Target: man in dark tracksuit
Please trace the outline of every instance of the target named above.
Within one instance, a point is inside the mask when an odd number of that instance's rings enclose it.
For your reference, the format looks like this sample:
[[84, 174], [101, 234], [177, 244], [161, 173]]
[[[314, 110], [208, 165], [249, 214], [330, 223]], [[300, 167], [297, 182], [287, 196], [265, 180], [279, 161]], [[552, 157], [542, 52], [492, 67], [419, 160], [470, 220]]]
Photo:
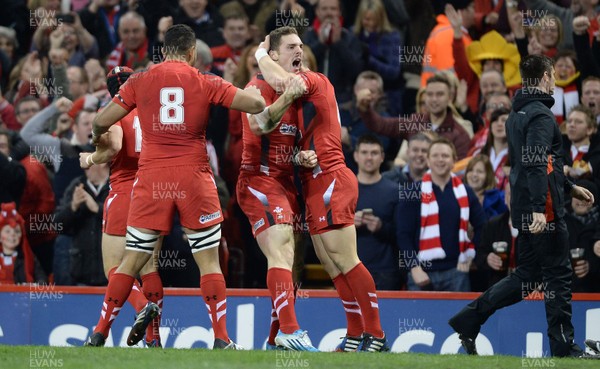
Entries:
[[582, 349], [574, 342], [574, 330], [571, 320], [571, 289], [572, 271], [569, 255], [568, 232], [563, 218], [565, 214], [564, 185], [570, 187], [571, 195], [583, 201], [593, 202], [593, 195], [588, 191], [567, 181], [563, 173], [562, 144], [561, 134], [550, 108], [554, 103], [553, 94], [555, 80], [552, 60], [542, 55], [531, 55], [521, 60], [520, 68], [524, 88], [516, 92], [513, 102], [513, 107], [506, 124], [509, 147], [509, 159], [512, 165], [510, 174], [512, 223], [519, 231], [518, 241], [519, 263], [515, 272], [500, 281], [450, 319], [449, 323], [459, 335], [464, 348], [470, 354], [476, 354], [475, 339], [481, 327], [496, 310], [519, 302], [536, 289], [540, 283], [543, 288], [551, 354], [560, 357], [570, 356], [579, 357], [583, 355]]

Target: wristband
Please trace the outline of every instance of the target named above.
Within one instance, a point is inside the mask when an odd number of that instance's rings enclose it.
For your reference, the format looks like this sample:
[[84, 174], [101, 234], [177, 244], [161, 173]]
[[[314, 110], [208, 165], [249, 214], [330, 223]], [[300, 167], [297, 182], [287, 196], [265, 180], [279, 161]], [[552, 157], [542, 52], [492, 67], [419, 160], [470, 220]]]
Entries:
[[[93, 153], [87, 157], [86, 160], [86, 164], [91, 167], [91, 166], [96, 164], [93, 160], [93, 154], [95, 153]], [[91, 161], [91, 165], [90, 164]]]
[[258, 63], [259, 62], [263, 57], [268, 56], [268, 52], [263, 48], [258, 48], [255, 53], [255, 57]]

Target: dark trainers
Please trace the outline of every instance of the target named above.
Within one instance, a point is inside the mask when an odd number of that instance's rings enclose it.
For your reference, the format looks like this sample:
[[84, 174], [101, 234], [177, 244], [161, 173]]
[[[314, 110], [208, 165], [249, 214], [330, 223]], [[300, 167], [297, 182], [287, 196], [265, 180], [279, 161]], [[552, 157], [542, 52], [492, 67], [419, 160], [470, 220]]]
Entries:
[[105, 339], [103, 335], [99, 332], [96, 332], [91, 335], [84, 344], [84, 346], [101, 347], [105, 346]]
[[230, 339], [228, 343], [222, 339], [216, 338], [214, 342], [213, 349], [236, 350], [243, 350], [242, 346], [238, 345]]
[[592, 339], [588, 339], [584, 341], [586, 346], [587, 347], [595, 353], [595, 354], [600, 355], [600, 341], [590, 340]]
[[383, 338], [377, 338], [369, 334], [365, 333], [357, 351], [374, 352], [384, 352], [391, 351], [387, 343], [387, 339], [385, 334]]
[[362, 342], [363, 338], [359, 337], [345, 336], [340, 344], [336, 347], [335, 351], [338, 352], [354, 352], [358, 350], [358, 348]]
[[152, 321], [155, 317], [159, 315], [161, 309], [154, 303], [148, 302], [146, 306], [136, 315], [136, 318], [131, 330], [127, 339], [127, 345], [132, 346], [138, 343], [144, 336], [147, 327]]
[[476, 344], [475, 339], [469, 338], [459, 334], [459, 338], [461, 342], [461, 344], [463, 348], [468, 355], [478, 355], [476, 348]]

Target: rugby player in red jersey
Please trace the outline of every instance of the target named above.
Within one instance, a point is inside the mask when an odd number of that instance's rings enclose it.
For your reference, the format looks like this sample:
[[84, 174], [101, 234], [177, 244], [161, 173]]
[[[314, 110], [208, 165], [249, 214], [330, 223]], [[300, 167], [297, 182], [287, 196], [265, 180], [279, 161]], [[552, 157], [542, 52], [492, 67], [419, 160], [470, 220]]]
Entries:
[[[268, 113], [242, 115], [243, 125], [243, 152], [240, 173], [236, 188], [239, 205], [247, 216], [259, 246], [268, 261], [267, 286], [271, 294], [273, 309], [276, 315], [271, 319], [278, 319], [280, 332], [271, 332], [267, 345], [267, 349], [283, 348], [296, 351], [318, 351], [312, 344], [306, 331], [301, 330], [296, 318], [294, 302], [294, 285], [292, 277], [295, 244], [293, 226], [300, 210], [296, 199], [297, 194], [293, 178], [294, 174], [293, 161], [309, 168], [316, 166], [317, 158], [312, 150], [297, 152], [296, 143], [299, 139], [297, 108], [292, 106], [295, 100], [305, 92], [305, 85], [298, 75], [286, 81], [286, 90], [279, 96], [273, 88], [267, 84], [260, 74], [252, 79], [245, 88], [252, 86], [258, 89], [269, 106]], [[283, 57], [278, 62], [285, 68], [291, 71], [291, 58]], [[280, 38], [277, 33], [273, 38], [273, 42], [278, 42]]]
[[[265, 108], [264, 99], [255, 93], [238, 89], [218, 76], [201, 73], [193, 67], [196, 57], [195, 36], [190, 27], [178, 23], [166, 31], [163, 50], [165, 61], [131, 76], [113, 99], [95, 118], [93, 128], [93, 142], [97, 144], [101, 135], [136, 107], [142, 131], [142, 147], [128, 216], [125, 254], [116, 272], [111, 276], [105, 297], [107, 315], [116, 315], [129, 295], [134, 278], [158, 246], [160, 233], [170, 231], [174, 212], [178, 210], [183, 230], [187, 236], [195, 260], [201, 272], [201, 292], [208, 310], [215, 336], [213, 348], [232, 349], [240, 348], [229, 338], [226, 327], [226, 294], [225, 281], [219, 265], [218, 246], [220, 242], [222, 215], [214, 179], [208, 162], [205, 135], [210, 105], [216, 105], [251, 113], [261, 113]], [[142, 338], [144, 330], [157, 313], [148, 307], [139, 313], [128, 338], [128, 344], [134, 344]]]
[[[138, 166], [138, 162], [142, 141], [141, 130], [137, 110], [135, 109], [109, 129], [109, 134], [102, 136], [102, 143], [94, 153], [80, 153], [80, 164], [83, 169], [87, 169], [93, 165], [111, 162], [110, 192], [104, 204], [103, 219], [102, 257], [105, 272], [108, 279], [114, 273], [122, 259], [125, 248], [125, 241], [127, 222], [127, 217], [131, 196], [131, 192]], [[137, 312], [141, 311], [150, 302], [156, 304], [158, 308], [162, 310], [163, 292], [162, 282], [152, 258], [139, 272], [143, 282], [142, 289], [136, 279], [128, 300]], [[113, 319], [112, 314], [107, 316], [105, 311], [95, 328], [93, 333], [86, 342], [85, 346], [104, 346]], [[127, 67], [114, 67], [107, 76], [107, 87], [113, 98], [120, 88], [134, 71]], [[146, 330], [146, 343], [148, 347], [162, 347], [159, 334], [160, 315], [155, 318]], [[108, 304], [103, 302], [103, 311]]]
[[[341, 124], [333, 86], [323, 74], [305, 70], [302, 66], [302, 42], [294, 28], [282, 27], [286, 30], [275, 30], [283, 35], [277, 49], [269, 47], [269, 35], [257, 50], [256, 57], [265, 80], [272, 86], [279, 86], [292, 75], [297, 74], [306, 82], [307, 93], [298, 99], [301, 106], [299, 110], [299, 123], [303, 136], [299, 143], [303, 150], [315, 150], [319, 163], [312, 170], [306, 169], [301, 173], [302, 188], [307, 208], [306, 217], [316, 253], [333, 281], [343, 303], [348, 323], [348, 333], [338, 348], [339, 352], [358, 350], [372, 352], [389, 351], [385, 334], [381, 327], [376, 289], [372, 276], [358, 258], [354, 217], [358, 194], [358, 184], [355, 175], [346, 167], [341, 144]], [[274, 61], [283, 57], [291, 58], [291, 74]]]

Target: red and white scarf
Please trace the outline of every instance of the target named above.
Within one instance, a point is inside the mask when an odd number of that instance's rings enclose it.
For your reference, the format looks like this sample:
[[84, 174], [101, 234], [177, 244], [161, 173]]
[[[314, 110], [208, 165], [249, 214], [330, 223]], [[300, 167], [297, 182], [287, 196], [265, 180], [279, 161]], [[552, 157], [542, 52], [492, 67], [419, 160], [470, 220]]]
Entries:
[[[418, 257], [420, 261], [427, 261], [435, 259], [443, 259], [447, 256], [441, 244], [439, 221], [439, 209], [432, 186], [431, 175], [431, 171], [427, 171], [423, 177], [421, 187], [421, 221], [419, 250]], [[468, 238], [467, 232], [469, 220], [469, 202], [465, 186], [457, 175], [451, 174], [451, 180], [454, 194], [458, 202], [460, 209], [459, 244], [460, 251], [459, 262], [464, 263], [469, 258], [475, 258], [475, 250], [473, 245]]]
[[134, 64], [142, 61], [147, 57], [148, 49], [148, 39], [146, 38], [142, 45], [138, 48], [132, 56], [127, 58], [127, 51], [124, 46], [123, 42], [119, 42], [115, 48], [111, 52], [106, 62], [108, 72], [117, 66], [125, 66], [133, 68]]

